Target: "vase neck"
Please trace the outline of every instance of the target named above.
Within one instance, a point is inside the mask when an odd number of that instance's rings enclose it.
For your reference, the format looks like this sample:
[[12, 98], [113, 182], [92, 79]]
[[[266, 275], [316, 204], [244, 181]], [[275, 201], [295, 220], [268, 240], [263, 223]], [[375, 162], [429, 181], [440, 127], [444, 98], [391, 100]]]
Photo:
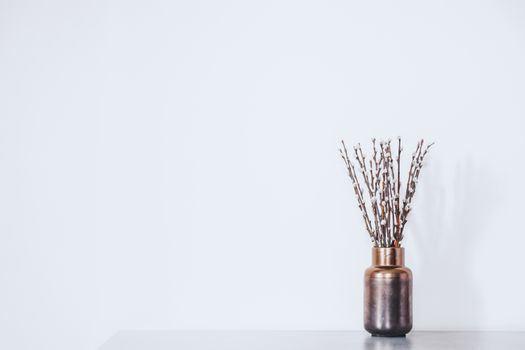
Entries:
[[393, 247], [389, 248], [381, 248], [373, 247], [372, 250], [372, 265], [377, 266], [404, 266], [404, 248], [397, 248]]

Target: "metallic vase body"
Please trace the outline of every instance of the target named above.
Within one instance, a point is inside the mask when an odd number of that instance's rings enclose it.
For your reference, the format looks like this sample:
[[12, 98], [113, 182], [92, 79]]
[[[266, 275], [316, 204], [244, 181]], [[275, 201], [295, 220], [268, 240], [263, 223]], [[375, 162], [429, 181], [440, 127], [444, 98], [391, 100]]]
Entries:
[[365, 271], [364, 298], [364, 326], [366, 330], [374, 336], [405, 336], [412, 328], [412, 274], [411, 270], [404, 266], [404, 248], [372, 248], [372, 266]]

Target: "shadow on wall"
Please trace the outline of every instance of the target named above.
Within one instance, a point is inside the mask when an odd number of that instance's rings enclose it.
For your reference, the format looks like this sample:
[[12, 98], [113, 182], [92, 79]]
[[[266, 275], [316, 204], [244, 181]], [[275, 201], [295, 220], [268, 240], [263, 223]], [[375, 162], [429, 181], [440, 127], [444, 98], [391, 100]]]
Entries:
[[[495, 203], [493, 187], [485, 172], [470, 160], [468, 159], [452, 168], [445, 169], [439, 164], [435, 164], [434, 171], [424, 174], [426, 187], [418, 190], [425, 193], [420, 198], [419, 204], [415, 203], [418, 213], [409, 224], [413, 226], [410, 235], [420, 257], [420, 264], [414, 274], [414, 326], [424, 328], [453, 329], [480, 329], [484, 324], [484, 315], [476, 283], [468, 273], [471, 266], [472, 253], [476, 248], [477, 236], [481, 231], [490, 208], [491, 203]], [[442, 175], [444, 171], [453, 173], [448, 187], [444, 185], [444, 179]], [[418, 323], [419, 315], [424, 315], [424, 322], [422, 317], [422, 323]]]

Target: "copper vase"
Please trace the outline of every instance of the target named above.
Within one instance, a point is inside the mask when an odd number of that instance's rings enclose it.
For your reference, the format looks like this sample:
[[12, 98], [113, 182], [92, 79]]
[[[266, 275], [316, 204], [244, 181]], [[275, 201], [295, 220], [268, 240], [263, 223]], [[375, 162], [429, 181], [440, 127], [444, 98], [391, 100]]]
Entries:
[[365, 271], [364, 288], [364, 326], [366, 330], [374, 336], [405, 336], [412, 328], [412, 273], [410, 269], [404, 266], [404, 248], [374, 248], [372, 250], [372, 266]]

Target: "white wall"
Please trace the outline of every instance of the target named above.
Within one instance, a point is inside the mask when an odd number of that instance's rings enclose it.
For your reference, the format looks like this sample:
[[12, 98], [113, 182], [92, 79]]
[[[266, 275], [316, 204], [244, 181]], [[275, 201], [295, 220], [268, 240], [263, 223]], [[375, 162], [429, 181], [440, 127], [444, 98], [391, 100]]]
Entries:
[[525, 235], [523, 223], [525, 122], [525, 3], [518, 1], [452, 1], [448, 2], [364, 1], [14, 1], [0, 0], [0, 347], [8, 349], [93, 349], [119, 329], [191, 328], [236, 329], [362, 329], [362, 274], [369, 262], [369, 246], [337, 148], [342, 136], [350, 143], [380, 137], [403, 135], [410, 150], [420, 135], [437, 143], [425, 168], [406, 237], [407, 260], [415, 275], [415, 329], [525, 329], [525, 284], [521, 276]]

